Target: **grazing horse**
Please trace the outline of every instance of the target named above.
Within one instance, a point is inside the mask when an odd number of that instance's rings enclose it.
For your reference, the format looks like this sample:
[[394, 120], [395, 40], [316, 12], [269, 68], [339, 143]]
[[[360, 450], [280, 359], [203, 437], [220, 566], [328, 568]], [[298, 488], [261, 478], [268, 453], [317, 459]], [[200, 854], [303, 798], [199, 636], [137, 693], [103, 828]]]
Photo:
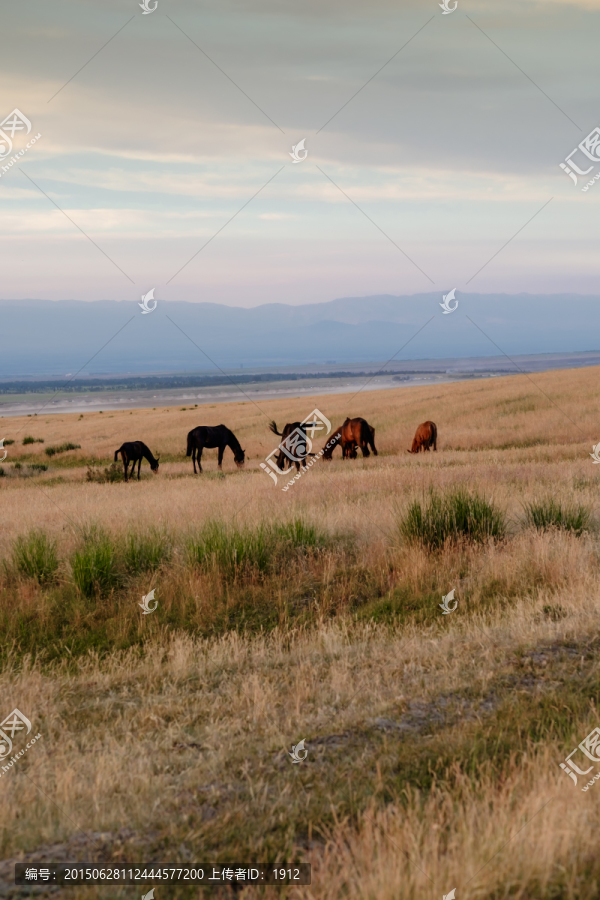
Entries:
[[417, 453], [421, 451], [429, 451], [432, 445], [434, 451], [437, 451], [437, 426], [431, 421], [426, 421], [418, 426], [413, 441], [411, 450], [408, 450], [409, 453]]
[[336, 446], [341, 442], [343, 459], [350, 458], [354, 460], [357, 456], [357, 447], [360, 447], [363, 457], [368, 457], [370, 454], [369, 445], [375, 455], [379, 455], [374, 443], [375, 429], [363, 418], [358, 417], [353, 419], [347, 418], [341, 427], [337, 429], [333, 439], [335, 443], [330, 442], [330, 446], [324, 452], [323, 459], [332, 460], [332, 453]]
[[[287, 423], [284, 427], [283, 432], [279, 432], [276, 423], [273, 419], [269, 424], [269, 429], [274, 434], [282, 437], [282, 444], [296, 429], [300, 429], [306, 436], [306, 430], [309, 425], [299, 422]], [[292, 463], [296, 464], [295, 465], [298, 472], [300, 469], [300, 461], [296, 460], [292, 460], [280, 449], [277, 459], [276, 464], [278, 468], [283, 471], [287, 467], [292, 468]], [[312, 453], [306, 453], [302, 458], [303, 460], [310, 456], [316, 455]]]
[[187, 457], [192, 456], [195, 475], [196, 473], [196, 458], [198, 462], [198, 471], [202, 474], [201, 457], [204, 448], [218, 448], [218, 468], [222, 469], [222, 461], [225, 448], [229, 445], [234, 455], [234, 460], [238, 468], [243, 466], [245, 462], [245, 452], [231, 430], [222, 424], [218, 426], [198, 426], [189, 432], [187, 438]]
[[123, 443], [119, 449], [114, 453], [114, 461], [116, 462], [120, 453], [124, 467], [124, 481], [128, 482], [128, 464], [132, 462], [131, 477], [133, 477], [136, 461], [138, 464], [138, 480], [140, 480], [140, 471], [142, 458], [148, 459], [151, 469], [154, 474], [158, 474], [159, 462], [159, 455], [155, 458], [145, 443], [137, 441]]

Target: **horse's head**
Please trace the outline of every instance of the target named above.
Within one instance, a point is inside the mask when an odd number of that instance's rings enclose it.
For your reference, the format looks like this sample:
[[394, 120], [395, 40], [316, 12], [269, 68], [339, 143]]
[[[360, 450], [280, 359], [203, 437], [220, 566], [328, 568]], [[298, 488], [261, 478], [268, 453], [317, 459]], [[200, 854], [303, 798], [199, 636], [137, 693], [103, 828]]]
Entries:
[[157, 454], [153, 463], [151, 463], [151, 469], [154, 474], [158, 474], [159, 464], [159, 460], [160, 454]]
[[245, 450], [241, 449], [234, 456], [234, 460], [239, 469], [245, 465]]

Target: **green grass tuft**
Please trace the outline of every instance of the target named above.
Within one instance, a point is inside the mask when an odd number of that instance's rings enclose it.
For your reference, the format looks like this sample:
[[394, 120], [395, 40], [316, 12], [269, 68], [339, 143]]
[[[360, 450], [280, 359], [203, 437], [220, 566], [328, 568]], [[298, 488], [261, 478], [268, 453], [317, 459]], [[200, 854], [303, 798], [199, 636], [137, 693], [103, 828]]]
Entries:
[[427, 502], [414, 501], [398, 524], [399, 535], [407, 542], [421, 543], [430, 549], [440, 549], [447, 541], [458, 541], [483, 542], [490, 538], [503, 538], [505, 534], [505, 516], [502, 511], [476, 493], [469, 494], [465, 489], [461, 488], [442, 495], [432, 490]]
[[105, 595], [118, 585], [119, 580], [117, 570], [115, 549], [109, 536], [102, 529], [92, 528], [84, 537], [82, 547], [73, 554], [71, 565], [74, 584], [84, 596]]
[[128, 575], [135, 575], [150, 571], [155, 571], [164, 563], [168, 562], [172, 555], [172, 546], [166, 535], [157, 531], [150, 531], [146, 533], [128, 535], [123, 553], [123, 564]]
[[37, 581], [41, 584], [49, 583], [56, 580], [59, 565], [56, 542], [50, 539], [44, 532], [34, 529], [25, 535], [17, 538], [13, 546], [12, 563], [15, 570], [20, 574]]
[[581, 504], [564, 504], [552, 498], [549, 498], [526, 504], [524, 508], [528, 525], [542, 531], [556, 529], [571, 531], [578, 535], [589, 529], [592, 512], [591, 507]]
[[25, 445], [32, 444], [37, 442], [41, 443], [45, 443], [43, 438], [35, 438], [31, 436], [25, 436], [23, 439], [22, 444]]
[[35, 472], [42, 472], [48, 470], [48, 464], [42, 463], [32, 463], [28, 465], [29, 469]]
[[326, 538], [314, 527], [298, 519], [290, 523], [271, 525], [261, 525], [254, 529], [246, 528], [242, 529], [230, 528], [219, 522], [209, 522], [188, 542], [187, 554], [190, 564], [206, 569], [219, 569], [226, 578], [232, 578], [243, 572], [267, 573], [276, 564], [311, 550], [323, 548], [326, 544]]
[[52, 446], [45, 448], [45, 454], [51, 457], [57, 454], [81, 448], [81, 445], [68, 442], [66, 442], [60, 445]]
[[103, 471], [98, 469], [92, 465], [88, 465], [86, 477], [86, 481], [98, 483], [114, 483], [124, 481], [124, 475], [122, 467], [119, 463], [112, 462], [109, 467], [105, 467]]

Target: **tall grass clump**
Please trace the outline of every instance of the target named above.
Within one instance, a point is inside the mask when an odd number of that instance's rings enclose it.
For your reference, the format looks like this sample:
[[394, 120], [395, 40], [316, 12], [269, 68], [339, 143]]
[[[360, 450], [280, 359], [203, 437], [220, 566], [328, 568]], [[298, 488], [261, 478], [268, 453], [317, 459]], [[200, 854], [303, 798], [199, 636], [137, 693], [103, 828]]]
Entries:
[[52, 540], [42, 531], [34, 529], [26, 534], [17, 538], [13, 545], [12, 558], [12, 564], [15, 571], [24, 576], [36, 580], [40, 585], [55, 581], [59, 566], [56, 542]]
[[98, 483], [115, 483], [124, 481], [124, 472], [122, 466], [118, 463], [113, 462], [103, 470], [98, 469], [92, 465], [88, 465], [86, 477], [86, 481]]
[[260, 526], [256, 529], [239, 529], [229, 528], [220, 522], [208, 522], [188, 544], [188, 558], [191, 563], [204, 569], [215, 568], [220, 570], [228, 577], [234, 576], [240, 569], [253, 569], [263, 573], [267, 570], [272, 557], [266, 527]]
[[291, 522], [272, 525], [271, 530], [273, 537], [278, 543], [283, 542], [287, 543], [293, 550], [298, 551], [305, 550], [310, 548], [315, 549], [323, 548], [327, 543], [327, 537], [314, 526], [301, 519], [296, 519]]
[[129, 534], [126, 540], [123, 555], [124, 568], [129, 575], [136, 575], [144, 572], [157, 570], [163, 562], [168, 562], [172, 554], [172, 547], [167, 535], [158, 531], [152, 530], [145, 533]]
[[219, 522], [209, 522], [188, 543], [187, 549], [188, 559], [191, 564], [206, 569], [219, 569], [228, 579], [244, 572], [266, 573], [278, 564], [312, 550], [317, 550], [326, 546], [328, 539], [313, 526], [299, 520], [284, 524], [261, 524], [255, 528], [231, 528]]
[[45, 449], [45, 453], [50, 457], [60, 453], [81, 448], [81, 445], [68, 442], [66, 442], [60, 445], [49, 446]]
[[549, 498], [529, 503], [524, 505], [527, 524], [541, 531], [549, 530], [554, 528], [571, 531], [578, 535], [589, 529], [592, 512], [591, 507], [581, 504], [564, 504], [553, 498]]
[[398, 524], [400, 536], [407, 542], [422, 544], [430, 549], [439, 549], [448, 541], [460, 541], [483, 542], [492, 537], [500, 539], [505, 535], [505, 515], [501, 510], [475, 492], [471, 493], [462, 488], [441, 495], [432, 490], [426, 502], [414, 501]]
[[111, 589], [117, 586], [118, 578], [115, 549], [110, 538], [104, 531], [95, 528], [88, 531], [84, 537], [82, 547], [74, 553], [71, 562], [74, 583], [81, 593], [88, 597], [109, 593]]
[[25, 445], [32, 444], [37, 442], [41, 443], [45, 443], [43, 438], [33, 438], [35, 437], [28, 435], [30, 436], [25, 436], [22, 441], [22, 444]]

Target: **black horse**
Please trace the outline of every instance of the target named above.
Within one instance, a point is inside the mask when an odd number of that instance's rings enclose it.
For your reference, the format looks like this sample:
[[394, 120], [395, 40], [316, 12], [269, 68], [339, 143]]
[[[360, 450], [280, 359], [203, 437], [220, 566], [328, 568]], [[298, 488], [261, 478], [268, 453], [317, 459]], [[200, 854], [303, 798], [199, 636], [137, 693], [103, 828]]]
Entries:
[[202, 473], [201, 460], [203, 448], [218, 448], [218, 466], [221, 470], [224, 451], [227, 445], [231, 448], [234, 455], [234, 461], [238, 467], [243, 466], [245, 461], [245, 452], [231, 430], [222, 424], [218, 426], [199, 426], [188, 433], [187, 442], [187, 457], [192, 456], [195, 475], [197, 458], [199, 472]]
[[124, 481], [128, 482], [128, 466], [131, 461], [132, 464], [131, 475], [133, 478], [136, 461], [138, 464], [138, 480], [140, 480], [140, 471], [142, 458], [148, 459], [153, 473], [158, 474], [159, 462], [159, 455], [155, 458], [145, 443], [137, 441], [123, 443], [119, 449], [114, 453], [114, 461], [116, 462], [120, 453], [124, 467]]

